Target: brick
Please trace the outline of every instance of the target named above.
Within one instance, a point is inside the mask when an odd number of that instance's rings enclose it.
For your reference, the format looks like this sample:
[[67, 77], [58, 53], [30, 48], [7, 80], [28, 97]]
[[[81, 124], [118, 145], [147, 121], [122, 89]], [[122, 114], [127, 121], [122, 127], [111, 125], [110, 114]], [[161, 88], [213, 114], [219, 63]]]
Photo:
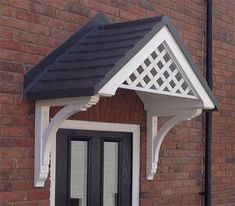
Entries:
[[9, 177], [10, 173], [9, 175], [10, 171], [8, 170], [6, 170], [0, 169], [0, 180], [9, 180]]
[[36, 2], [31, 2], [31, 8], [33, 13], [37, 13], [40, 14], [47, 16], [55, 17], [56, 15], [56, 9], [50, 6], [41, 4]]
[[23, 73], [24, 71], [24, 66], [22, 64], [14, 63], [15, 62], [0, 61], [0, 70], [15, 72], [19, 73]]
[[15, 145], [15, 141], [14, 140], [10, 138], [6, 138], [0, 137], [0, 143], [1, 147], [11, 147]]
[[36, 24], [29, 22], [28, 27], [28, 31], [34, 33], [42, 35], [49, 36], [50, 32], [50, 28], [47, 26], [42, 25], [40, 24]]
[[80, 6], [79, 4], [69, 3], [68, 6], [68, 11], [72, 13], [79, 14], [79, 15], [89, 17], [90, 15], [90, 10], [85, 7]]
[[40, 36], [37, 41], [38, 45], [45, 46], [53, 48], [57, 47], [61, 42], [62, 44], [62, 40], [60, 39], [55, 39], [52, 37]]
[[14, 145], [18, 147], [23, 147], [23, 148], [27, 147], [31, 147], [31, 149], [34, 145], [34, 139], [24, 138], [15, 138], [14, 142], [16, 143]]
[[3, 148], [2, 150], [1, 148], [0, 154], [0, 158], [3, 159], [17, 158], [19, 159], [23, 158], [27, 158], [32, 157], [32, 155], [30, 151], [25, 149], [13, 148], [9, 149], [7, 148]]
[[152, 192], [148, 191], [150, 192], [141, 192], [140, 195], [141, 200], [142, 199], [153, 198], [160, 195], [162, 193], [159, 191], [150, 191]]
[[33, 168], [34, 164], [34, 160], [32, 159], [18, 159], [16, 162], [16, 168], [24, 169], [22, 168], [26, 169], [25, 168], [29, 169]]
[[235, 158], [226, 158], [225, 161], [227, 163], [233, 163], [234, 165], [235, 161]]
[[3, 169], [10, 169], [14, 168], [15, 164], [16, 163], [12, 160], [6, 159], [7, 160], [1, 159], [0, 160], [0, 168]]
[[0, 71], [0, 81], [5, 82], [9, 82], [9, 83], [13, 82], [14, 77], [13, 73], [10, 72]]
[[19, 192], [13, 191], [15, 192], [1, 192], [0, 195], [0, 203], [3, 202], [15, 201], [19, 201], [26, 200], [27, 197], [25, 192]]
[[39, 206], [50, 206], [50, 201], [48, 200], [43, 200], [39, 202]]
[[45, 1], [43, 0], [38, 1], [44, 4], [42, 5], [50, 6], [58, 9], [65, 10], [67, 7], [67, 2], [63, 0], [49, 0]]
[[27, 22], [13, 18], [0, 16], [0, 26], [4, 26], [6, 27], [18, 29], [22, 30], [26, 30], [28, 29], [28, 25]]
[[2, 0], [2, 3], [10, 6], [20, 8], [27, 9], [31, 8], [28, 6], [30, 5], [28, 0]]
[[9, 179], [12, 180], [23, 180], [28, 179], [28, 171], [24, 169], [14, 169], [13, 171], [12, 169], [9, 175]]
[[12, 39], [13, 37], [13, 30], [9, 28], [4, 27], [0, 27], [0, 37], [3, 38], [7, 38]]
[[0, 93], [0, 103], [3, 104], [1, 103], [10, 104], [13, 102], [13, 98], [12, 95], [3, 93]]
[[14, 127], [3, 127], [2, 130], [2, 136], [11, 137], [31, 137], [33, 134], [31, 129], [30, 128], [18, 127], [20, 128]]
[[66, 31], [63, 29], [53, 28], [52, 31], [52, 36], [55, 38], [63, 40], [69, 38], [69, 37], [71, 34], [71, 32], [67, 31]]
[[0, 192], [5, 192], [14, 190], [13, 189], [13, 183], [12, 182], [0, 181]]
[[0, 1], [0, 7], [1, 7], [0, 11], [0, 15], [11, 17], [13, 17], [14, 13], [14, 9], [12, 7], [5, 5], [3, 5]]
[[15, 17], [18, 19], [28, 22], [39, 23], [40, 21], [40, 16], [37, 14], [23, 10], [16, 10], [15, 13]]
[[76, 14], [70, 13], [66, 11], [57, 10], [56, 13], [57, 18], [62, 20], [74, 23], [78, 23], [78, 15]]
[[12, 50], [4, 49], [0, 48], [1, 60], [6, 61], [12, 61], [14, 58], [13, 59], [14, 55], [14, 54]]
[[50, 198], [49, 197], [49, 191], [48, 191], [44, 189], [39, 189], [34, 191], [28, 192], [27, 196], [28, 194], [28, 200], [37, 200], [41, 199], [41, 200]]
[[34, 188], [33, 181], [27, 180], [23, 180], [25, 181], [19, 181], [15, 182], [14, 187], [15, 190], [18, 191], [33, 190]]
[[8, 116], [0, 115], [0, 125], [3, 126], [9, 126], [13, 124], [13, 119], [12, 118]]
[[138, 4], [139, 6], [144, 8], [148, 10], [154, 10], [154, 4], [146, 0], [138, 0]]
[[42, 61], [43, 56], [36, 55], [34, 54], [24, 53], [18, 52], [20, 53], [15, 53], [14, 58], [14, 60], [18, 62], [19, 63], [21, 63], [30, 64], [30, 65], [38, 63], [41, 59]]
[[0, 82], [0, 93], [16, 93], [20, 94], [21, 92], [21, 85], [13, 84], [4, 82]]
[[46, 48], [47, 47], [43, 47], [33, 44], [27, 44], [27, 51], [31, 53], [32, 54], [40, 55], [45, 56], [49, 53], [50, 49]]
[[[92, 10], [91, 11], [91, 13], [93, 9], [94, 10], [95, 11], [98, 9], [96, 8], [100, 8], [100, 4], [102, 3], [106, 3], [104, 1], [100, 2], [102, 1], [97, 2], [99, 1], [94, 1], [88, 0], [90, 1], [84, 0], [80, 0], [80, 4], [84, 7], [90, 9], [92, 9]], [[70, 1], [72, 2], [70, 3], [77, 3], [76, 0], [75, 1], [75, 2]]]
[[38, 206], [38, 202], [36, 201], [32, 201], [34, 202], [30, 201], [31, 202], [27, 201], [28, 202], [24, 201], [26, 202], [20, 202], [15, 204], [15, 206]]
[[19, 84], [23, 84], [23, 76], [20, 74], [14, 74], [13, 78], [13, 82]]
[[24, 43], [10, 39], [1, 40], [0, 38], [0, 47], [3, 48], [10, 49], [18, 51], [26, 51], [26, 47]]
[[176, 192], [175, 191], [174, 189], [163, 189], [165, 190], [161, 190], [161, 195], [166, 195], [167, 196], [172, 195]]
[[150, 199], [140, 199], [140, 202], [141, 206], [152, 206], [152, 200]]

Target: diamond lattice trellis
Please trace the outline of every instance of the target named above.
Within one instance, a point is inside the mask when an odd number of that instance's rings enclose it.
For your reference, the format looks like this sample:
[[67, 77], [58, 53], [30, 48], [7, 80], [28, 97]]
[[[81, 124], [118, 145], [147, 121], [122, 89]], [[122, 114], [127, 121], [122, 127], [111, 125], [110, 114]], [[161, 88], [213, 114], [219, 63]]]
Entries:
[[150, 56], [148, 56], [140, 66], [127, 78], [120, 87], [135, 90], [140, 90], [149, 92], [169, 94], [177, 96], [192, 98], [196, 98], [196, 97], [192, 90], [189, 86], [187, 82], [184, 78], [179, 69], [168, 52], [166, 48], [163, 43], [158, 46], [156, 50], [152, 52]]

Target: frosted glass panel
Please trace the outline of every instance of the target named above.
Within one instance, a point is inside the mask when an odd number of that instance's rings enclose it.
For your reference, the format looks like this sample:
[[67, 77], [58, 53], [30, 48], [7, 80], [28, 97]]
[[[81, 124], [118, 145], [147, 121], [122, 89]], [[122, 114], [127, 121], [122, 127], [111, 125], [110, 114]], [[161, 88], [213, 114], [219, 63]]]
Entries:
[[118, 143], [116, 142], [105, 142], [104, 145], [104, 168], [103, 197], [103, 206], [116, 206], [117, 204], [118, 184]]
[[86, 206], [87, 192], [87, 142], [85, 141], [72, 141], [71, 144], [71, 171], [70, 192], [70, 197], [76, 204], [74, 205], [85, 206]]

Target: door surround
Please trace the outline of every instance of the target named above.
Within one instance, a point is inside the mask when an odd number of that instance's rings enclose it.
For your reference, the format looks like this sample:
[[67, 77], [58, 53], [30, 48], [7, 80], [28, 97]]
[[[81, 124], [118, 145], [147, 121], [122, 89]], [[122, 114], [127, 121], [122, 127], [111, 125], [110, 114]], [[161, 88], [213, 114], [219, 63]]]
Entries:
[[[66, 129], [89, 130], [99, 131], [122, 132], [127, 132], [132, 133], [133, 137], [133, 147], [132, 172], [132, 206], [139, 206], [139, 186], [140, 164], [140, 125], [134, 124], [111, 123], [102, 122], [86, 121], [69, 120], [65, 120], [61, 125], [59, 129]], [[53, 206], [55, 205], [55, 186], [56, 164], [56, 141], [55, 143], [54, 141], [53, 146], [51, 153], [50, 179], [51, 182], [50, 187], [50, 205]]]

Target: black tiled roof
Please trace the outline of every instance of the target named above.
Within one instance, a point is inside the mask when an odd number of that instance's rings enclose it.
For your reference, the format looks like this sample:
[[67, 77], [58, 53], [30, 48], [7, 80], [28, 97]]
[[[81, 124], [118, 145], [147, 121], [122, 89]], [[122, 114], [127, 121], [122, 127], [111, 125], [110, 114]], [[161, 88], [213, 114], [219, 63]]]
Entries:
[[[77, 32], [69, 39], [41, 62], [33, 68], [25, 75], [24, 84], [24, 99], [44, 99], [93, 95], [100, 89], [98, 85], [109, 73], [118, 64], [119, 69], [145, 45], [150, 37], [156, 34], [156, 32], [150, 32], [155, 28], [161, 28], [163, 25], [163, 16], [119, 23], [110, 24], [107, 18], [101, 13], [99, 13], [81, 29]], [[151, 36], [146, 39], [146, 35]]]
[[193, 69], [198, 78], [215, 104], [217, 106], [217, 102], [212, 94], [205, 80], [187, 51], [174, 28], [169, 23], [168, 17], [162, 16], [111, 24], [103, 13], [99, 13], [71, 37], [27, 73], [24, 78], [24, 99], [30, 100], [43, 99], [47, 99], [82, 96], [88, 96], [95, 95], [105, 84], [109, 80], [164, 26], [168, 27]]

